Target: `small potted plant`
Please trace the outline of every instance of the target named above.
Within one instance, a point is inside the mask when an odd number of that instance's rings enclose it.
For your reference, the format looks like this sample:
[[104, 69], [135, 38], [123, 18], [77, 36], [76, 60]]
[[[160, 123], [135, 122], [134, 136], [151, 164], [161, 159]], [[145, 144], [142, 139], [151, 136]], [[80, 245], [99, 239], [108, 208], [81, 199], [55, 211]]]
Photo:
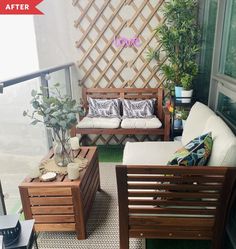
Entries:
[[193, 76], [188, 74], [184, 74], [184, 75], [181, 79], [181, 83], [183, 87], [181, 94], [182, 100], [181, 98], [182, 103], [189, 103], [191, 102], [191, 98], [193, 93], [192, 84]]
[[183, 88], [181, 94], [182, 99], [182, 103], [190, 103], [193, 93], [193, 80], [196, 75], [197, 75], [198, 71], [198, 66], [196, 62], [192, 62], [191, 64], [192, 65], [188, 67], [188, 73], [184, 73], [182, 77], [181, 78], [181, 83]]
[[83, 110], [81, 106], [76, 104], [76, 101], [71, 99], [71, 97], [62, 95], [59, 89], [60, 84], [55, 84], [52, 90], [52, 96], [48, 97], [43, 96], [42, 92], [37, 92], [36, 90], [32, 90], [31, 94], [32, 96], [31, 104], [33, 108], [33, 112], [25, 111], [23, 112], [23, 116], [28, 116], [33, 120], [30, 124], [35, 125], [42, 122], [46, 127], [52, 130], [53, 137], [54, 141], [54, 160], [58, 166], [67, 166], [67, 164], [73, 161], [70, 152], [70, 145], [69, 141], [70, 137], [70, 129], [77, 124], [77, 113], [83, 114]]
[[189, 111], [184, 109], [185, 108], [181, 109], [180, 114], [182, 121], [182, 126], [184, 129], [185, 124], [189, 114]]

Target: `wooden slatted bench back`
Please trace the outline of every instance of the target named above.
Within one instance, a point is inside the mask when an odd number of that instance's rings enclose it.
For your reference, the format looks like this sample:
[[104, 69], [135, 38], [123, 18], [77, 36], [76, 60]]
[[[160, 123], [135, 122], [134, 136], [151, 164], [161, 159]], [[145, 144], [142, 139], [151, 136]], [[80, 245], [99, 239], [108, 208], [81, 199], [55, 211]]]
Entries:
[[163, 117], [162, 105], [163, 99], [163, 88], [83, 88], [82, 96], [83, 98], [84, 107], [87, 111], [88, 107], [87, 97], [102, 99], [114, 99], [118, 98], [123, 99], [149, 99], [153, 98], [156, 99], [156, 114], [162, 121]]
[[[191, 167], [169, 166], [117, 166], [116, 171], [117, 175], [119, 210], [120, 232], [120, 241], [122, 249], [127, 249], [128, 237], [160, 238], [193, 239], [211, 240], [213, 237], [213, 229], [216, 223], [216, 216], [223, 215], [225, 210], [222, 207], [222, 203], [227, 206], [227, 197], [232, 191], [229, 186], [231, 180], [226, 180], [226, 173], [228, 169], [225, 167]], [[235, 177], [236, 169], [232, 169]], [[221, 220], [222, 224], [225, 221]]]

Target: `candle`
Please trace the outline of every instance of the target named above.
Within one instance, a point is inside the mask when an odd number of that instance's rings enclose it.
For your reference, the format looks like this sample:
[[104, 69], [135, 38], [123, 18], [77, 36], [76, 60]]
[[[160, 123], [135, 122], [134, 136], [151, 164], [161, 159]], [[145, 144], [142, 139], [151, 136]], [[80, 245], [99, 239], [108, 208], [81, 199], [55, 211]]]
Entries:
[[38, 164], [37, 166], [32, 166], [30, 167], [30, 171], [28, 176], [31, 178], [37, 178], [42, 175], [41, 174], [41, 173], [39, 169], [39, 168]]
[[70, 180], [74, 180], [79, 178], [79, 164], [77, 163], [69, 163], [67, 166], [68, 177]]
[[77, 136], [79, 137], [74, 137], [70, 138], [71, 149], [74, 150], [78, 150], [80, 147], [79, 141], [81, 137], [81, 135]]

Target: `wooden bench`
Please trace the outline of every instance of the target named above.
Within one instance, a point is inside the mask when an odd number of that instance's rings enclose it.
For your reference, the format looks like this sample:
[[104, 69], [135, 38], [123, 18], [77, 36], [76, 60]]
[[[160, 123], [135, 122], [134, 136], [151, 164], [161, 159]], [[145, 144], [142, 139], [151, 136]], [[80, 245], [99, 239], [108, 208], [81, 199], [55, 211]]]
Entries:
[[120, 249], [129, 249], [129, 238], [146, 238], [179, 239], [212, 240], [212, 248], [217, 249], [224, 248], [222, 245], [225, 224], [230, 198], [236, 186], [236, 168], [216, 167], [191, 167], [169, 166], [116, 166], [118, 192], [119, 212]]
[[168, 141], [170, 136], [170, 114], [167, 108], [163, 108], [162, 104], [163, 100], [164, 92], [162, 88], [131, 88], [83, 88], [83, 104], [87, 114], [88, 108], [87, 96], [94, 98], [105, 99], [113, 99], [117, 98], [124, 99], [147, 99], [156, 98], [156, 104], [155, 115], [159, 118], [162, 123], [162, 127], [157, 129], [122, 129], [124, 128], [111, 129], [77, 128], [76, 132], [80, 134], [116, 134], [129, 135], [138, 134], [159, 135], [164, 139], [162, 140]]

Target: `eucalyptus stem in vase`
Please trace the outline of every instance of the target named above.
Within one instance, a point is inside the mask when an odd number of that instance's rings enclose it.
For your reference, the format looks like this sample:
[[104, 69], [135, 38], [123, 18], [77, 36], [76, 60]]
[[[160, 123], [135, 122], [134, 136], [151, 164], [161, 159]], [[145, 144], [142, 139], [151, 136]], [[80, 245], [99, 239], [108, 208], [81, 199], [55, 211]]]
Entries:
[[52, 96], [48, 97], [43, 96], [42, 92], [42, 88], [40, 93], [33, 89], [31, 93], [32, 97], [31, 104], [33, 108], [33, 112], [28, 111], [24, 111], [22, 115], [30, 117], [33, 121], [30, 124], [35, 125], [38, 123], [42, 123], [48, 128], [52, 131], [54, 142], [54, 157], [55, 161], [58, 166], [67, 166], [68, 163], [73, 162], [72, 154], [70, 154], [70, 145], [69, 141], [70, 137], [70, 129], [77, 124], [77, 114], [83, 115], [83, 111], [82, 106], [77, 104], [75, 100], [68, 96], [63, 96], [59, 90], [60, 84], [55, 84], [50, 92]]

